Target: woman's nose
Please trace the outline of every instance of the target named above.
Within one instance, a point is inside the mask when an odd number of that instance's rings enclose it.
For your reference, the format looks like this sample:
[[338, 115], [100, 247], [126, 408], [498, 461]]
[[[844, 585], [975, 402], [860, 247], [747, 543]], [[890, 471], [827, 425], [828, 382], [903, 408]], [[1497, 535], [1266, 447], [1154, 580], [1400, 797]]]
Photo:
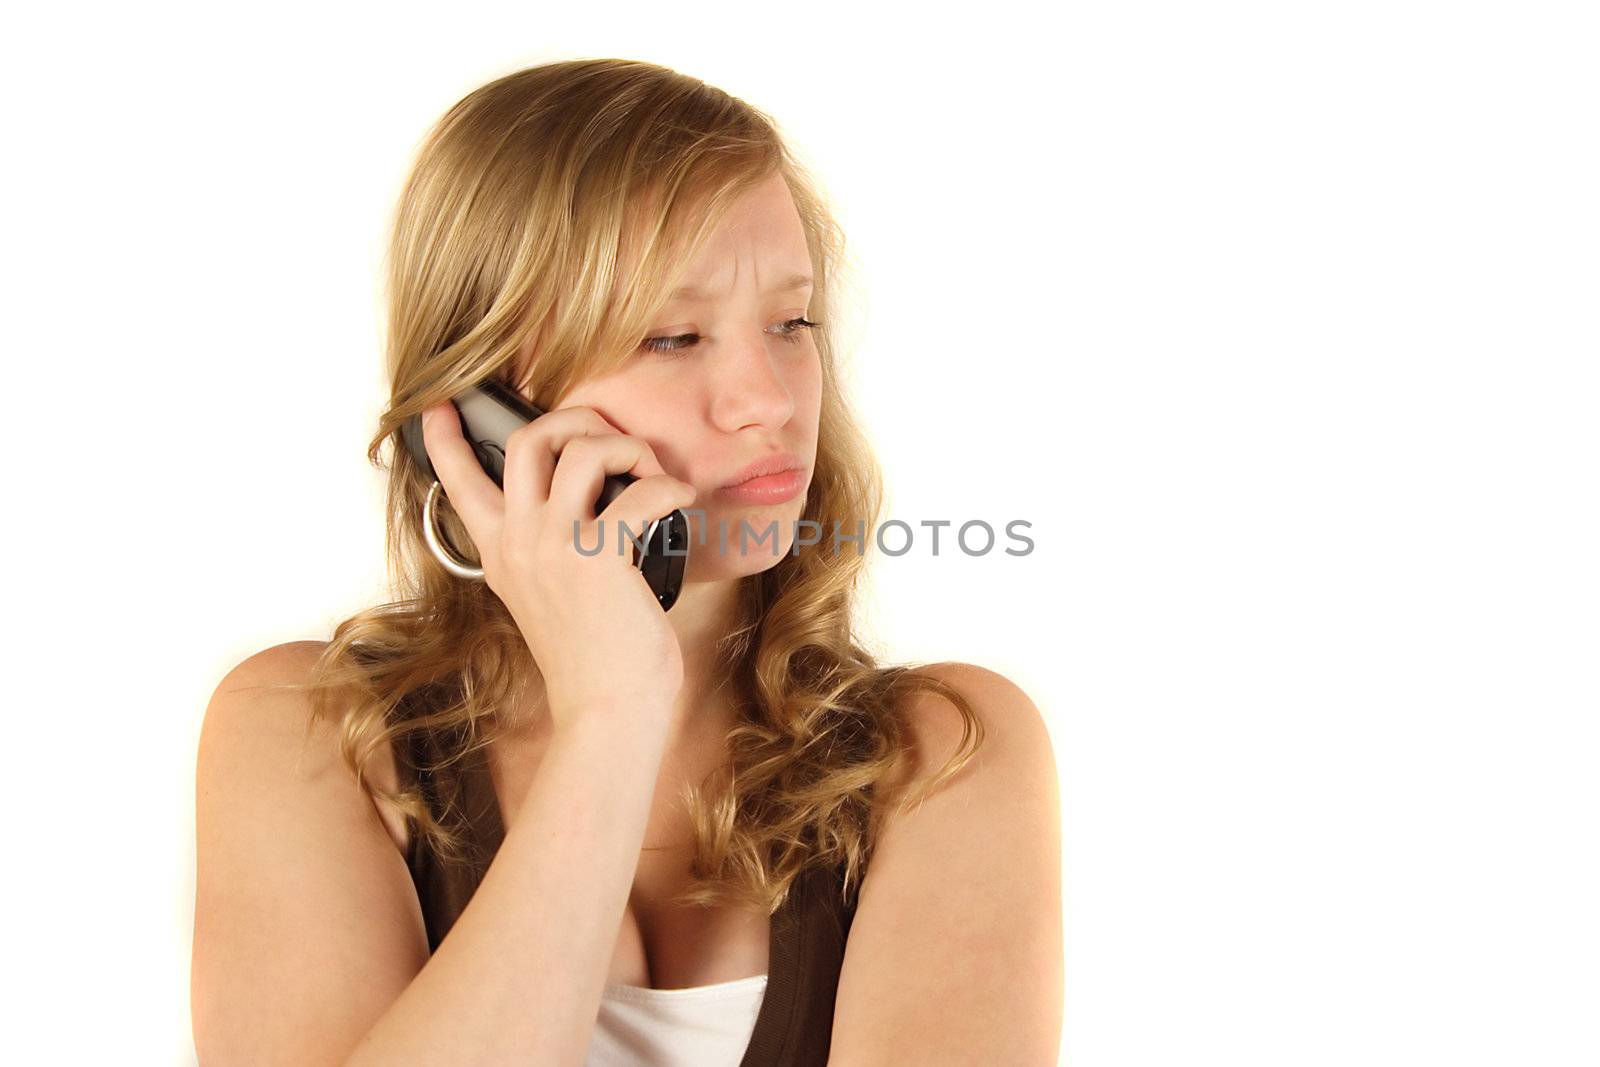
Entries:
[[727, 432], [735, 432], [749, 425], [782, 426], [791, 418], [794, 408], [793, 394], [786, 379], [782, 357], [770, 351], [772, 345], [784, 343], [764, 338], [742, 342], [729, 353], [726, 360], [714, 367], [712, 416], [719, 428]]

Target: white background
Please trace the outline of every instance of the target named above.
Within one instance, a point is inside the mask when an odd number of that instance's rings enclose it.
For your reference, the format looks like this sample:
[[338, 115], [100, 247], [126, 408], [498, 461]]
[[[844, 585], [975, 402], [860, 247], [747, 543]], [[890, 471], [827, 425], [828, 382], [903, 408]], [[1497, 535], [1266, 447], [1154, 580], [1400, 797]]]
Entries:
[[361, 454], [383, 399], [378, 269], [387, 218], [417, 139], [444, 109], [483, 81], [544, 60], [610, 55], [662, 62], [721, 86], [774, 114], [831, 192], [862, 273], [851, 355], [857, 396], [890, 478], [893, 517], [1031, 521], [1033, 555], [880, 557], [873, 600], [881, 643], [893, 659], [967, 659], [1013, 677], [1048, 716], [1063, 787], [1067, 976], [1063, 1060], [1079, 1067], [1173, 1064], [1592, 1064], [1600, 1060], [1600, 863], [1597, 859], [1597, 282], [1597, 33], [1578, 3], [1117, 3], [950, 8], [841, 5], [79, 5], [9, 18], [3, 57], [8, 503], [7, 972], [14, 977], [6, 1060], [188, 1064], [195, 741], [207, 696], [229, 666], [268, 644], [318, 637], [383, 591], [380, 478]]

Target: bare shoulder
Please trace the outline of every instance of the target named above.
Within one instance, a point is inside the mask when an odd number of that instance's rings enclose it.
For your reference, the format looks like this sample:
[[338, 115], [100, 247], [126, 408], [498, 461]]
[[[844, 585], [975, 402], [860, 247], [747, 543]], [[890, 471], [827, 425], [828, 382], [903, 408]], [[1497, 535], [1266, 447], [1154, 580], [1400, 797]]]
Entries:
[[[970, 662], [946, 661], [925, 666], [917, 672], [948, 685], [966, 699], [983, 734], [973, 763], [1015, 767], [1019, 763], [1047, 764], [1048, 771], [1036, 766], [1033, 773], [1055, 774], [1053, 748], [1044, 716], [1027, 692], [1003, 674]], [[921, 776], [938, 770], [962, 747], [968, 721], [948, 699], [933, 690], [917, 690], [908, 697], [905, 714], [917, 752], [916, 773]]]
[[[974, 755], [921, 801], [888, 813], [866, 870], [839, 980], [830, 1057], [840, 1063], [933, 1062], [1044, 1064], [1056, 1062], [1061, 1032], [1064, 984], [1059, 790], [1050, 736], [1040, 709], [1021, 687], [1000, 673], [965, 661], [925, 665], [919, 672], [947, 684], [968, 703], [983, 735]], [[902, 707], [914, 747], [917, 783], [937, 773], [969, 742], [965, 716], [938, 692], [917, 690]]]
[[235, 685], [258, 687], [266, 684], [302, 680], [299, 676], [305, 672], [326, 647], [326, 641], [303, 640], [282, 643], [251, 654], [229, 671], [223, 680]]
[[301, 641], [281, 644], [253, 653], [230, 669], [217, 685], [206, 708], [200, 734], [199, 770], [216, 774], [244, 770], [243, 763], [257, 769], [263, 761], [292, 760], [318, 741], [331, 741], [331, 732], [325, 724], [313, 723], [307, 698], [293, 687], [309, 679], [311, 668], [322, 648], [321, 642]]
[[[201, 735], [201, 754], [225, 746], [232, 752], [258, 760], [287, 759], [302, 773], [334, 772], [333, 761], [338, 759], [336, 726], [312, 718], [308, 698], [294, 687], [306, 683], [327, 642], [307, 640], [275, 645], [249, 655], [233, 667], [218, 684], [206, 712]], [[385, 744], [365, 767], [371, 782], [391, 792], [398, 788], [398, 776], [391, 749]], [[407, 853], [409, 834], [404, 814], [388, 805], [372, 804], [383, 826], [401, 856]]]
[[224, 675], [211, 697], [202, 726], [202, 746], [209, 740], [222, 740], [248, 748], [276, 745], [295, 733], [303, 739], [311, 725], [308, 701], [294, 687], [307, 681], [325, 642], [297, 641], [273, 646], [247, 656]]
[[339, 1062], [333, 1054], [348, 1051], [427, 961], [428, 947], [420, 907], [409, 872], [388, 831], [338, 751], [336, 727], [311, 719], [309, 698], [294, 686], [306, 680], [323, 646], [316, 642], [295, 642], [258, 651], [226, 672], [204, 712], [196, 762], [194, 939], [191, 966], [191, 1007], [196, 1047], [202, 1062]]

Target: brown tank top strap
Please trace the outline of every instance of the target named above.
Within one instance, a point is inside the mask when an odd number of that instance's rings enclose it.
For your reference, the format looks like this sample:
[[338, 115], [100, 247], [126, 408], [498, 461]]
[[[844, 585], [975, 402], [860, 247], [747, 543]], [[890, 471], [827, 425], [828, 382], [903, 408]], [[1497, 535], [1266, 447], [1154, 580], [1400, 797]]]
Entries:
[[753, 1033], [740, 1067], [825, 1067], [828, 1061], [837, 988], [848, 934], [854, 916], [856, 891], [852, 889], [849, 902], [842, 899], [843, 866], [836, 868], [812, 868], [795, 880], [787, 899], [772, 917], [769, 958], [768, 981]]
[[471, 898], [503, 840], [504, 831], [482, 748], [470, 753], [443, 770], [436, 768], [444, 754], [428, 731], [410, 733], [395, 760], [402, 784], [418, 788], [434, 818], [454, 827], [463, 835], [466, 858], [463, 862], [450, 862], [430, 848], [414, 819], [407, 818], [409, 840], [406, 860], [416, 889], [427, 932], [430, 953], [436, 950]]

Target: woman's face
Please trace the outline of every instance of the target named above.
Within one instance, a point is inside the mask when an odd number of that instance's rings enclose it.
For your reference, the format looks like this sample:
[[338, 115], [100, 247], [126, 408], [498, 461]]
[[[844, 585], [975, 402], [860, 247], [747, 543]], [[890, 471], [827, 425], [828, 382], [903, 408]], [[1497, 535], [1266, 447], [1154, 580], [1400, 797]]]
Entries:
[[[815, 460], [821, 391], [820, 355], [810, 328], [794, 322], [806, 318], [812, 285], [793, 283], [812, 274], [803, 226], [785, 181], [776, 173], [736, 203], [688, 267], [681, 285], [695, 291], [678, 295], [659, 313], [646, 342], [619, 370], [576, 386], [555, 407], [588, 406], [626, 433], [645, 439], [668, 474], [694, 485], [702, 516], [691, 513], [693, 532], [686, 581], [731, 579], [770, 568], [792, 547], [795, 522], [803, 511]], [[777, 455], [799, 463], [797, 492], [782, 501], [738, 499], [718, 490], [736, 480], [749, 464]], [[725, 532], [726, 547], [719, 547], [719, 525]], [[741, 548], [741, 522], [749, 525]]]

